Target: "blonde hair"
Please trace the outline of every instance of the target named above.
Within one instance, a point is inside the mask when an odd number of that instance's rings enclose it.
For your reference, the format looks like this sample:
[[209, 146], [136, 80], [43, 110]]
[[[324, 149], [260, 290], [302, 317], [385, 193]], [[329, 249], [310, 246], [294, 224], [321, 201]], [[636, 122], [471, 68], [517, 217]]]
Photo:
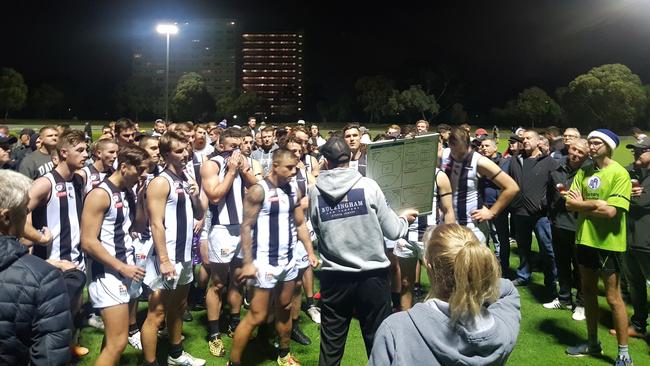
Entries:
[[437, 226], [434, 230], [429, 230], [425, 236], [424, 241], [426, 246], [425, 257], [429, 272], [432, 286], [428, 298], [437, 298], [448, 302], [450, 307], [452, 322], [456, 323], [460, 318], [477, 316], [480, 312], [483, 305], [491, 303], [498, 299], [500, 292], [498, 283], [502, 272], [495, 257], [488, 247], [481, 244], [471, 230], [458, 224], [445, 224]]

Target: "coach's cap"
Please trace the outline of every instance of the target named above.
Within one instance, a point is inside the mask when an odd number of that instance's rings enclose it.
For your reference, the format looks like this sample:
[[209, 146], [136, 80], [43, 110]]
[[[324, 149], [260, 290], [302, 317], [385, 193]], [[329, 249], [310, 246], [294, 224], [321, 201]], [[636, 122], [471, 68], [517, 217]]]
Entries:
[[515, 134], [513, 134], [509, 137], [508, 141], [512, 143], [512, 142], [516, 142], [523, 143], [523, 138]]
[[641, 150], [650, 149], [650, 138], [644, 138], [639, 142], [632, 144], [627, 144], [626, 147], [628, 149], [636, 149]]
[[17, 142], [17, 138], [16, 137], [12, 135], [7, 135], [9, 136], [1, 136], [0, 139], [0, 145], [11, 145], [16, 143]]
[[340, 163], [343, 163], [349, 161], [351, 157], [351, 151], [345, 140], [339, 137], [332, 137], [319, 149], [320, 153], [329, 161]]

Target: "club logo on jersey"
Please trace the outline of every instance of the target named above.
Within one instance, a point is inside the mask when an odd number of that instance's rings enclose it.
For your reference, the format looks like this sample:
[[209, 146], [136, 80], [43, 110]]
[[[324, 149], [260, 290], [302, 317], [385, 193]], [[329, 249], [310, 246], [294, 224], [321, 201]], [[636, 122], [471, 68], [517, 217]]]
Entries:
[[57, 191], [57, 197], [65, 197], [67, 194], [65, 184], [61, 183], [57, 183], [55, 186], [55, 190]]
[[114, 206], [118, 209], [123, 208], [123, 203], [121, 199], [121, 197], [119, 193], [114, 193], [112, 198], [115, 203]]
[[304, 262], [308, 262], [309, 260], [309, 259], [308, 255], [304, 255], [306, 256], [303, 256], [302, 261]]
[[590, 189], [595, 190], [599, 188], [601, 184], [601, 181], [599, 177], [597, 176], [592, 176], [594, 177], [590, 177], [587, 184]]
[[188, 194], [190, 194], [190, 185], [189, 183], [184, 181], [182, 184], [184, 191]]
[[318, 205], [320, 217], [323, 222], [332, 220], [364, 215], [368, 213], [365, 196], [363, 189], [351, 189], [348, 193], [342, 200], [335, 205], [332, 206], [326, 202], [323, 196], [319, 195], [318, 200]]
[[96, 174], [91, 174], [90, 179], [92, 181], [97, 181], [99, 180], [99, 176]]
[[183, 188], [183, 183], [180, 181], [175, 181], [174, 184], [175, 189], [177, 194], [184, 194], [185, 192]]
[[265, 275], [266, 280], [268, 281], [272, 281], [274, 278], [274, 277], [273, 273], [267, 272]]

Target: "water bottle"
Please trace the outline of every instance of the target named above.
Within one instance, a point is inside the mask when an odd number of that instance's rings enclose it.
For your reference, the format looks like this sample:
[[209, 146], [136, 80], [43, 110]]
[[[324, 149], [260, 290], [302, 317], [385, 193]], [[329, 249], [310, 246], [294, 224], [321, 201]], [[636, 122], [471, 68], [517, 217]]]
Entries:
[[[134, 240], [134, 245], [136, 249], [135, 260], [135, 266], [145, 269], [147, 260], [150, 255], [153, 246], [152, 240], [150, 239], [138, 245], [139, 240]], [[132, 280], [128, 290], [130, 297], [136, 297], [140, 295], [140, 290], [142, 285], [142, 281], [138, 281]]]

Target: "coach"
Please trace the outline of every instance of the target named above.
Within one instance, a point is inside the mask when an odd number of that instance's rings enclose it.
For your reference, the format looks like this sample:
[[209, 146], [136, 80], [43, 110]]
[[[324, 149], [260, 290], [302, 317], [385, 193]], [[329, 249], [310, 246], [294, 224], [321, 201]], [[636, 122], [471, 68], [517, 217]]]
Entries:
[[316, 188], [309, 192], [309, 214], [318, 240], [320, 253], [323, 261], [321, 279], [322, 323], [321, 330], [320, 365], [340, 365], [351, 318], [354, 311], [359, 320], [366, 349], [369, 356], [377, 328], [391, 312], [390, 285], [388, 268], [390, 263], [385, 253], [384, 237], [395, 240], [406, 235], [409, 223], [413, 222], [419, 213], [415, 210], [405, 210], [399, 218], [388, 206], [383, 193], [375, 181], [364, 177], [355, 169], [349, 168], [351, 150], [343, 139], [333, 136], [320, 150], [326, 160], [328, 170], [322, 172], [317, 179]]

